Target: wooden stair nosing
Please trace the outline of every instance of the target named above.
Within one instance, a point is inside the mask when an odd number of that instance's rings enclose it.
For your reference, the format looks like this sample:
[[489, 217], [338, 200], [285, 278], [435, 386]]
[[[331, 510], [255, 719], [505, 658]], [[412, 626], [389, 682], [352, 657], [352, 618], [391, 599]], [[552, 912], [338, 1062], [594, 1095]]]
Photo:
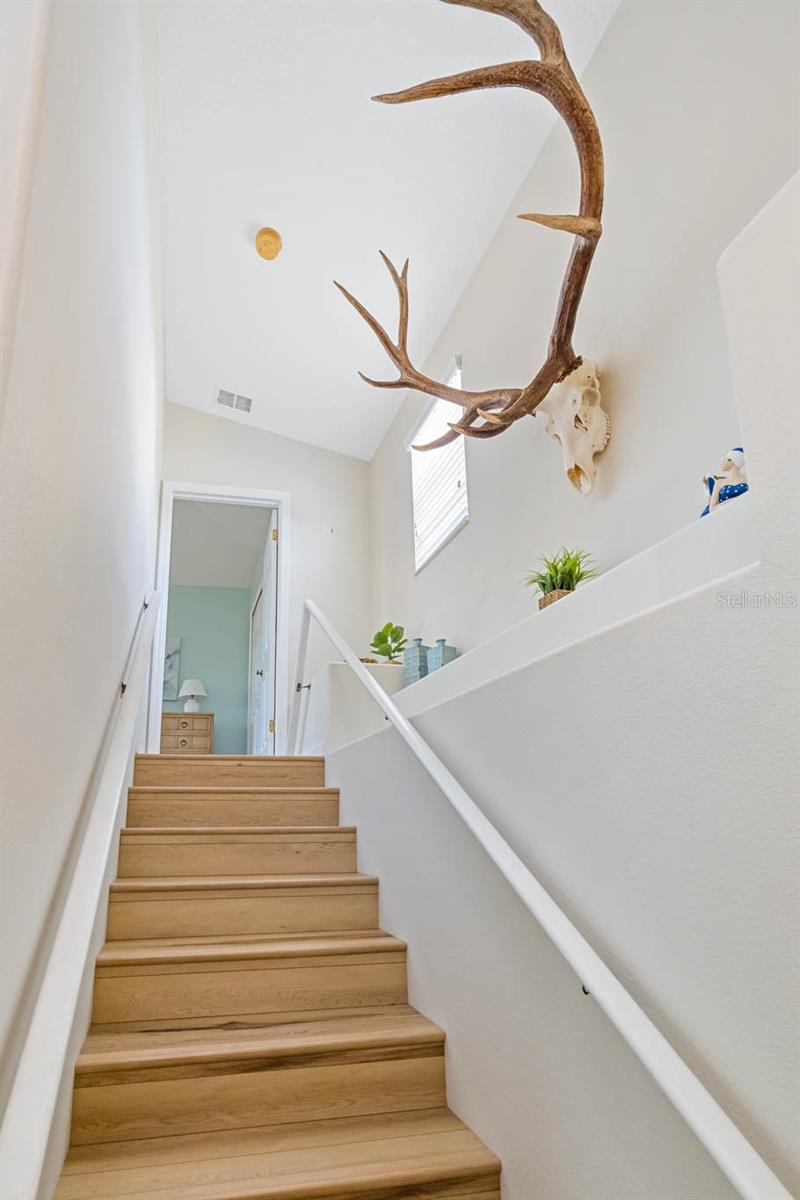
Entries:
[[255, 794], [264, 798], [293, 799], [295, 794], [318, 796], [322, 798], [339, 796], [340, 789], [333, 787], [309, 785], [293, 786], [289, 785], [211, 786], [132, 784], [128, 790], [129, 798], [153, 798], [153, 793], [168, 793], [167, 799], [180, 799], [182, 793], [189, 793], [200, 799], [218, 799], [228, 794], [235, 796]]
[[174, 946], [195, 946], [200, 947], [206, 944], [218, 944], [221, 940], [227, 943], [240, 943], [244, 945], [261, 940], [269, 942], [288, 939], [298, 940], [334, 937], [341, 935], [351, 938], [370, 938], [383, 935], [385, 931], [374, 926], [366, 928], [340, 931], [322, 930], [295, 932], [288, 934], [284, 932], [262, 933], [254, 932], [222, 935], [211, 934], [150, 937], [138, 939], [108, 939], [104, 945], [124, 947], [133, 946], [158, 948]]
[[261, 1061], [323, 1056], [332, 1060], [346, 1053], [384, 1049], [412, 1050], [419, 1047], [437, 1047], [443, 1051], [445, 1036], [443, 1030], [407, 1006], [396, 1006], [402, 1011], [385, 1017], [352, 1017], [243, 1030], [209, 1030], [138, 1034], [117, 1034], [89, 1033], [76, 1063], [76, 1084], [80, 1087], [83, 1075], [99, 1078], [105, 1073], [117, 1075], [151, 1069], [194, 1066], [209, 1063], [234, 1063], [256, 1060]]
[[213, 841], [223, 837], [242, 835], [249, 838], [268, 837], [289, 840], [294, 837], [338, 837], [348, 841], [354, 839], [357, 831], [355, 826], [332, 825], [306, 826], [273, 825], [259, 826], [238, 825], [232, 826], [213, 826], [124, 826], [121, 831], [121, 836], [127, 840], [133, 840], [141, 838], [158, 838], [161, 842], [168, 838], [177, 838], [182, 842], [187, 838], [204, 838]]
[[378, 885], [377, 877], [364, 874], [346, 872], [296, 875], [190, 876], [163, 877], [153, 876], [118, 878], [111, 883], [110, 890], [112, 900], [127, 894], [174, 892], [180, 893], [209, 891], [291, 889], [322, 888], [357, 888], [375, 889]]
[[308, 1022], [338, 1019], [347, 1016], [381, 1016], [403, 1011], [404, 1003], [393, 1001], [366, 1005], [284, 1009], [231, 1014], [214, 1014], [198, 1017], [175, 1017], [92, 1022], [89, 1033], [94, 1034], [115, 1033], [119, 1034], [218, 1031], [233, 1031], [263, 1029], [294, 1022]]
[[135, 757], [137, 762], [151, 762], [155, 763], [197, 761], [207, 764], [209, 763], [225, 765], [234, 762], [239, 762], [244, 764], [263, 765], [286, 763], [294, 765], [304, 765], [312, 763], [324, 764], [326, 758], [321, 755], [295, 756], [231, 754], [199, 754], [193, 755], [156, 753], [156, 754], [137, 753]]
[[219, 941], [201, 944], [181, 944], [159, 947], [140, 945], [133, 941], [105, 942], [98, 955], [97, 966], [101, 971], [104, 967], [156, 965], [164, 963], [223, 962], [230, 960], [269, 959], [288, 960], [321, 957], [398, 952], [407, 950], [406, 942], [389, 934], [351, 937], [348, 933], [326, 937], [291, 938], [284, 935], [270, 940], [254, 940], [242, 943], [231, 941], [223, 937]]

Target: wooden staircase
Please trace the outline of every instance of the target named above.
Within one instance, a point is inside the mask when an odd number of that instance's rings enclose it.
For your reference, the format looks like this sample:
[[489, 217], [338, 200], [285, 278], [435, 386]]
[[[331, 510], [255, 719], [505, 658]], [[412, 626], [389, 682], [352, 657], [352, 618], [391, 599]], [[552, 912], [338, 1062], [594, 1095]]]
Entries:
[[356, 872], [356, 831], [338, 824], [338, 791], [324, 786], [324, 759], [138, 756], [120, 848], [119, 875], [111, 887], [106, 941], [96, 962], [92, 1025], [76, 1066], [70, 1146], [56, 1200], [421, 1200], [435, 1197], [500, 1200], [498, 1159], [445, 1107], [444, 1032], [407, 1005], [405, 943], [378, 930], [378, 880]]

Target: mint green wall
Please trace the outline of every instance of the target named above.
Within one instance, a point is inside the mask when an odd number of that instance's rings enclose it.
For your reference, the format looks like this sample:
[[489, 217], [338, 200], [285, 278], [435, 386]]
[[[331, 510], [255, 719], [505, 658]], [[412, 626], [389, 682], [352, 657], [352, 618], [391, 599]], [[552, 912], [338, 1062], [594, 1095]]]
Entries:
[[[187, 678], [199, 678], [205, 686], [208, 696], [199, 700], [201, 710], [215, 713], [214, 752], [221, 754], [242, 754], [246, 752], [250, 594], [250, 588], [203, 587], [170, 585], [168, 594], [167, 637], [181, 637], [180, 683]], [[182, 711], [184, 700], [163, 703], [164, 711]]]

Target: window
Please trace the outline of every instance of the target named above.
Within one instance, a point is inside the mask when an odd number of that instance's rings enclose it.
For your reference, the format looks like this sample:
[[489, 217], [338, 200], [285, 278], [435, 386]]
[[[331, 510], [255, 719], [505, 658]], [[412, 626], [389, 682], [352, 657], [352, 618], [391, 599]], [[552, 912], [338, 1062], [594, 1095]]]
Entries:
[[[435, 400], [407, 440], [411, 461], [415, 562], [417, 572], [466, 524], [469, 516], [466, 472], [465, 439], [460, 437], [442, 448], [427, 452], [413, 451], [412, 445], [430, 442], [448, 432], [449, 424], [458, 420], [464, 412], [460, 405], [444, 400]], [[461, 385], [460, 358], [456, 358], [446, 378], [447, 384], [457, 387]]]

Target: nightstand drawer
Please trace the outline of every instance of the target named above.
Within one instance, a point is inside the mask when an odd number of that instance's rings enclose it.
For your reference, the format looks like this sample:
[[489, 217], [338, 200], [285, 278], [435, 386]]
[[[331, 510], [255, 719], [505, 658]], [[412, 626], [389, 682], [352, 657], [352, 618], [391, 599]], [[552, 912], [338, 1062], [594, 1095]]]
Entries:
[[189, 732], [202, 733], [208, 734], [213, 727], [213, 713], [188, 714], [184, 713], [163, 713], [162, 718], [162, 733], [185, 733]]
[[189, 714], [183, 713], [162, 713], [161, 732], [161, 751], [165, 753], [212, 754], [214, 713]]
[[161, 728], [163, 734], [183, 733], [191, 731], [192, 727], [192, 720], [191, 716], [184, 716], [177, 714], [163, 714]]

